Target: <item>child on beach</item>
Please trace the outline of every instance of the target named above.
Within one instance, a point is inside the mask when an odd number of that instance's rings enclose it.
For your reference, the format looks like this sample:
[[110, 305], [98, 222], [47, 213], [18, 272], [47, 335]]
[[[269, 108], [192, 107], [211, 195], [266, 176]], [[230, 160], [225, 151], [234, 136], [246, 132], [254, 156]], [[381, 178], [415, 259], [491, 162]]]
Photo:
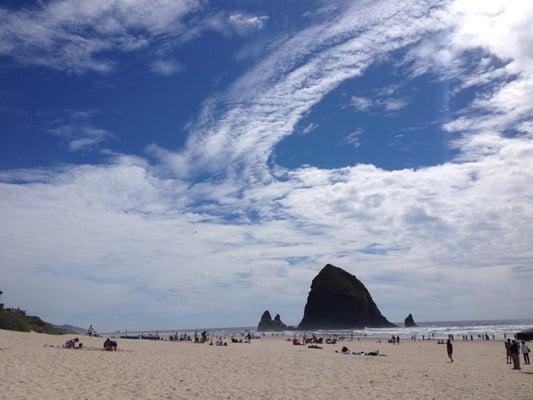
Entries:
[[[76, 336], [76, 338], [68, 340], [63, 346], [63, 348], [69, 349], [73, 349], [80, 348], [83, 346], [81, 342], [80, 344], [79, 341], [79, 340]], [[75, 345], [78, 343], [79, 343], [78, 346]]]

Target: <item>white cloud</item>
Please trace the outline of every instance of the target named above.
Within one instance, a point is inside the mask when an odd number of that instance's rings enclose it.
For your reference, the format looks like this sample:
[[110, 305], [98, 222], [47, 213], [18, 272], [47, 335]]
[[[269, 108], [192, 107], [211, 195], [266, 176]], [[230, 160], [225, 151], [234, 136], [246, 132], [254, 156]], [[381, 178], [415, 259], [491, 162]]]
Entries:
[[[387, 316], [399, 320], [412, 300], [395, 282], [396, 278], [417, 289], [417, 314], [426, 319], [489, 317], [496, 312], [520, 318], [520, 310], [532, 299], [509, 299], [506, 287], [524, 288], [528, 284], [511, 274], [514, 266], [527, 265], [533, 256], [528, 238], [532, 235], [533, 212], [529, 204], [528, 188], [533, 186], [533, 143], [523, 139], [510, 142], [497, 154], [475, 162], [443, 165], [419, 170], [386, 171], [367, 165], [331, 170], [304, 168], [290, 172], [289, 180], [251, 185], [240, 196], [214, 193], [219, 187], [160, 178], [142, 160], [119, 158], [108, 166], [67, 167], [54, 173], [14, 171], [3, 175], [0, 187], [0, 217], [7, 228], [0, 233], [2, 275], [6, 277], [4, 288], [10, 300], [47, 315], [52, 308], [54, 320], [80, 323], [93, 318], [91, 310], [103, 308], [109, 301], [122, 313], [133, 307], [136, 314], [117, 322], [94, 315], [100, 326], [111, 328], [143, 328], [163, 325], [170, 317], [180, 326], [239, 322], [232, 315], [245, 315], [247, 325], [253, 323], [263, 309], [275, 305], [291, 310], [285, 318], [298, 323], [312, 277], [323, 264], [331, 261], [357, 274], [369, 288]], [[431, 299], [452, 294], [451, 304], [466, 302], [462, 308], [441, 309]], [[360, 251], [374, 243], [396, 251], [374, 253]], [[243, 216], [230, 224], [221, 217], [229, 211]], [[220, 317], [187, 317], [205, 311], [220, 313]], [[260, 221], [246, 221], [245, 214], [254, 209]], [[19, 286], [22, 281], [26, 288], [41, 285], [42, 290], [29, 293]], [[479, 314], [484, 302], [491, 302], [494, 310]], [[46, 307], [38, 301], [39, 296], [48, 296]], [[119, 301], [125, 297], [134, 299], [129, 305]], [[211, 202], [211, 207], [199, 207], [198, 202]], [[67, 295], [71, 309], [61, 304]], [[100, 289], [106, 294], [101, 297], [92, 295]], [[227, 299], [222, 305], [215, 301], [223, 296]], [[19, 179], [29, 179], [31, 183], [21, 184]], [[91, 297], [91, 309], [85, 305]]]
[[[236, 34], [243, 36], [263, 29], [269, 18], [265, 15], [253, 15], [243, 12], [198, 13], [205, 8], [206, 3], [198, 0], [99, 0], [82, 3], [75, 0], [58, 0], [44, 4], [40, 4], [27, 8], [9, 9], [0, 7], [0, 54], [8, 56], [23, 64], [43, 66], [79, 74], [89, 71], [104, 73], [111, 71], [115, 67], [116, 57], [109, 55], [134, 51], [152, 46], [156, 49], [174, 47], [197, 38], [206, 31], [215, 31], [227, 36]], [[151, 67], [154, 72], [167, 76], [181, 71], [178, 62], [166, 59], [153, 61]]]
[[371, 97], [352, 96], [350, 100], [350, 104], [356, 111], [365, 112], [378, 110], [388, 112], [398, 111], [406, 107], [410, 103], [404, 98], [394, 97], [398, 87], [389, 85], [376, 91]]
[[404, 99], [388, 99], [383, 101], [383, 104], [386, 111], [398, 111], [406, 107], [409, 103]]
[[360, 147], [361, 143], [361, 137], [363, 132], [362, 129], [357, 129], [345, 137], [344, 142], [351, 145], [355, 148], [356, 148]]
[[145, 47], [158, 35], [179, 37], [185, 33], [185, 26], [181, 21], [183, 17], [200, 7], [197, 0], [158, 0], [156, 3], [144, 0], [100, 0], [81, 3], [73, 0], [61, 0], [33, 6], [27, 9], [11, 10], [0, 7], [0, 53], [14, 58], [20, 63], [38, 65], [79, 73], [87, 71], [107, 72], [113, 68], [114, 60], [102, 55], [102, 53], [131, 51]]
[[264, 26], [270, 17], [264, 15], [262, 16], [252, 15], [244, 13], [236, 13], [232, 15], [229, 15], [228, 20], [229, 23], [235, 31], [241, 35], [243, 35], [254, 31], [258, 31], [264, 28]]
[[[532, 21], [533, 17], [533, 4], [524, 1], [510, 2], [500, 0], [485, 2], [476, 0], [467, 2], [457, 1], [450, 4], [444, 19], [451, 29], [432, 40], [427, 40], [413, 50], [415, 73], [424, 73], [430, 71], [436, 71], [448, 79], [459, 80], [459, 90], [477, 85], [490, 85], [488, 89], [480, 92], [475, 100], [459, 117], [445, 124], [444, 128], [449, 131], [462, 133], [462, 137], [454, 143], [462, 150], [461, 159], [472, 159], [497, 152], [506, 139], [502, 137], [508, 129], [512, 130], [530, 122], [533, 111], [533, 55], [530, 44], [533, 39]], [[472, 70], [471, 64], [477, 62], [476, 67]]]
[[90, 119], [95, 113], [95, 111], [77, 110], [69, 112], [68, 118], [56, 120], [53, 124], [53, 126], [47, 129], [48, 132], [61, 138], [68, 142], [69, 150], [73, 151], [86, 150], [115, 137], [110, 131], [95, 127], [90, 123]]
[[373, 102], [369, 99], [363, 97], [353, 96], [352, 96], [350, 100], [350, 105], [354, 107], [357, 111], [366, 111], [370, 109], [373, 105]]
[[306, 125], [302, 131], [302, 134], [308, 134], [310, 133], [318, 127], [318, 124], [312, 122], [307, 125], [307, 127]]
[[166, 76], [171, 76], [176, 74], [184, 70], [183, 65], [178, 62], [174, 60], [166, 59], [159, 59], [152, 62], [151, 67], [151, 71], [159, 75]]

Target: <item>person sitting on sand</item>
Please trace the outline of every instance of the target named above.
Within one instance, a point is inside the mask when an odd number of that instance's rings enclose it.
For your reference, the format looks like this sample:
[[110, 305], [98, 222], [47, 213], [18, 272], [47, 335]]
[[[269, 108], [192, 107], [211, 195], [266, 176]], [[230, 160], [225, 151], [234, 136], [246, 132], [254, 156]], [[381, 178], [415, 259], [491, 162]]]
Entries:
[[447, 348], [447, 353], [451, 363], [453, 363], [453, 346], [450, 339], [448, 339], [446, 344]]
[[117, 342], [109, 339], [110, 338], [107, 338], [103, 345], [105, 351], [116, 351], [118, 346]]
[[297, 336], [293, 336], [292, 343], [294, 345], [302, 345], [302, 343], [295, 337]]
[[[81, 342], [80, 344], [79, 341], [79, 340], [76, 336], [76, 338], [68, 340], [67, 341], [63, 346], [63, 348], [69, 349], [73, 349], [80, 348], [83, 346]], [[79, 343], [78, 346], [75, 345], [78, 343]]]

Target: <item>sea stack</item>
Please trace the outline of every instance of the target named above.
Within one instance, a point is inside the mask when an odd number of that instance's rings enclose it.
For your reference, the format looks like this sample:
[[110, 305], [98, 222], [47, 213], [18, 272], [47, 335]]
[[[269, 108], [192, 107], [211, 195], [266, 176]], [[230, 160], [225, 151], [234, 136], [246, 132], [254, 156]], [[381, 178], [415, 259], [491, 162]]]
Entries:
[[270, 313], [267, 309], [262, 315], [258, 325], [258, 331], [262, 332], [267, 331], [284, 331], [289, 328], [282, 322], [279, 314], [277, 314], [273, 320]]
[[306, 304], [303, 318], [298, 327], [301, 330], [328, 329], [349, 329], [369, 327], [378, 328], [395, 326], [382, 315], [365, 286], [354, 276], [339, 268], [328, 263], [313, 280]]
[[405, 327], [417, 327], [417, 325], [414, 320], [412, 314], [409, 314], [407, 318], [406, 318], [404, 323], [405, 325]]

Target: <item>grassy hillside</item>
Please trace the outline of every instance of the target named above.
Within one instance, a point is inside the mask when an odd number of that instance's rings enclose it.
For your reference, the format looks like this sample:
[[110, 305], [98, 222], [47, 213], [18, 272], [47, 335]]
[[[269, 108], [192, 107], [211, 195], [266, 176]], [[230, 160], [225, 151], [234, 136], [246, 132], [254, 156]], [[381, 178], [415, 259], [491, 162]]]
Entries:
[[65, 325], [54, 325], [55, 328], [62, 330], [68, 333], [76, 334], [81, 335], [86, 335], [87, 333], [87, 329], [67, 324], [63, 324]]
[[0, 329], [19, 331], [28, 332], [32, 331], [50, 334], [63, 334], [67, 333], [66, 331], [58, 328], [49, 323], [46, 322], [36, 316], [28, 316], [23, 312], [17, 310], [7, 309], [5, 310], [0, 310]]

